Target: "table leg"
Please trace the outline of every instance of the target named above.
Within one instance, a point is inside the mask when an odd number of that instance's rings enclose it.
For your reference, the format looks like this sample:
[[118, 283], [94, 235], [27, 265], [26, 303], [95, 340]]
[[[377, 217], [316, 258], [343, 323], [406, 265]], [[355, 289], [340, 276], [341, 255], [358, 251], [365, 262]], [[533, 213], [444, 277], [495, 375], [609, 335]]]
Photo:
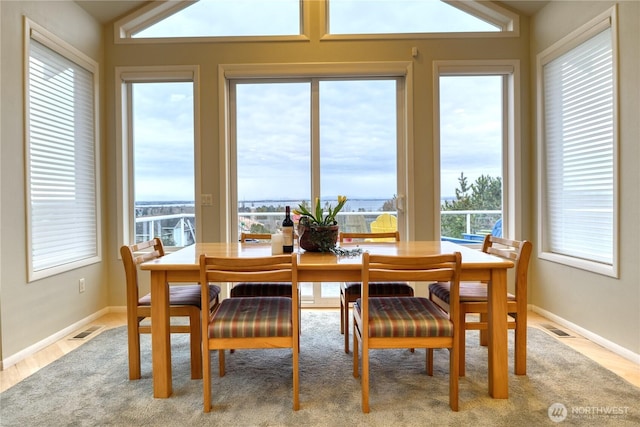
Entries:
[[504, 399], [508, 398], [508, 355], [507, 312], [507, 285], [506, 287], [507, 278], [505, 269], [492, 269], [491, 275], [491, 279], [488, 286], [488, 371], [489, 393], [491, 397], [498, 399]]
[[159, 398], [168, 398], [172, 393], [171, 350], [170, 343], [169, 290], [167, 280], [166, 271], [160, 270], [153, 270], [151, 273], [151, 319], [153, 383], [154, 397]]

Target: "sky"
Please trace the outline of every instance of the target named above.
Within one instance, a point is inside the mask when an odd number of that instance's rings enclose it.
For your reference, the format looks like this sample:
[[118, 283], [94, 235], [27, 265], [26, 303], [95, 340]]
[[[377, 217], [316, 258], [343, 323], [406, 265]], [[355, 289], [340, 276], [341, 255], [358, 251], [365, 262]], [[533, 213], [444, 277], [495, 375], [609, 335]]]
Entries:
[[[391, 198], [397, 193], [396, 176], [395, 84], [393, 80], [376, 81], [324, 82], [320, 83], [320, 128], [321, 184], [323, 198], [347, 195], [352, 198]], [[238, 143], [241, 154], [238, 160], [238, 200], [291, 199], [308, 199], [310, 191], [310, 87], [308, 83], [238, 85], [237, 98]], [[194, 200], [193, 138], [193, 97], [191, 83], [154, 84], [134, 84], [135, 198], [141, 201]], [[481, 174], [500, 175], [500, 144], [501, 133], [500, 77], [445, 77], [441, 81], [441, 155], [442, 197], [453, 197], [461, 171], [473, 182]], [[436, 5], [439, 18], [431, 24], [442, 23], [447, 10], [451, 11], [450, 20], [460, 25], [475, 25], [476, 20], [449, 6], [428, 1], [396, 0], [392, 2], [377, 0], [367, 2], [342, 0], [333, 4], [333, 28], [365, 32], [378, 15], [385, 18], [374, 26], [380, 32], [393, 32], [392, 28], [383, 25], [401, 22], [411, 28], [418, 23], [415, 17], [428, 15], [427, 11], [415, 9], [423, 5]], [[297, 0], [277, 0], [275, 4], [284, 7], [272, 16], [273, 8], [262, 9], [259, 13], [244, 14], [242, 19], [215, 19], [220, 14], [232, 12], [219, 9], [212, 15], [207, 9], [207, 2], [199, 2], [151, 28], [158, 35], [166, 24], [173, 29], [186, 28], [189, 32], [206, 27], [203, 23], [217, 22], [216, 31], [227, 32], [245, 30], [226, 26], [231, 22], [251, 22], [250, 16], [260, 16], [259, 23], [269, 22], [282, 29], [282, 20], [297, 23], [297, 6], [294, 14], [285, 11], [286, 6], [297, 5]], [[248, 7], [256, 13], [258, 5], [273, 4], [265, 1], [234, 0], [212, 2], [223, 6]], [[412, 19], [408, 22], [391, 19], [401, 10]], [[340, 11], [350, 19], [339, 20]], [[151, 29], [139, 35], [151, 36]], [[274, 31], [268, 28], [259, 31]]]

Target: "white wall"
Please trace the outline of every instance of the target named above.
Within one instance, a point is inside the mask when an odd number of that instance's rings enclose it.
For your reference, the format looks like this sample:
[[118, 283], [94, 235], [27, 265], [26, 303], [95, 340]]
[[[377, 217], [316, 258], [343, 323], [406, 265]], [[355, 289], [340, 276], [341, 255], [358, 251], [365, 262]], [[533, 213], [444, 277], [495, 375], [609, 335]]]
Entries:
[[[1, 1], [1, 83], [2, 87], [1, 108], [1, 193], [1, 228], [0, 315], [2, 360], [39, 342], [108, 306], [106, 272], [104, 262], [27, 284], [25, 200], [24, 109], [23, 14], [97, 61], [102, 63], [102, 27], [73, 2], [69, 1]], [[86, 281], [86, 292], [79, 294], [78, 281], [83, 276]]]
[[[637, 252], [640, 239], [640, 170], [638, 166], [640, 159], [639, 141], [640, 121], [640, 3], [636, 1], [618, 1], [619, 33], [619, 91], [620, 97], [619, 174], [620, 186], [619, 227], [620, 279], [615, 279], [535, 258], [530, 269], [531, 285], [529, 302], [542, 310], [543, 314], [551, 314], [594, 335], [593, 340], [601, 338], [615, 346], [619, 346], [635, 354], [635, 360], [640, 360], [640, 257]], [[552, 1], [532, 19], [531, 53], [532, 75], [535, 83], [535, 56], [554, 43], [612, 6], [617, 2], [599, 1], [588, 2]], [[532, 99], [532, 123], [535, 123], [535, 99]], [[533, 128], [531, 140], [535, 143], [537, 136]], [[535, 171], [535, 157], [530, 167]], [[532, 226], [537, 226], [534, 219]]]

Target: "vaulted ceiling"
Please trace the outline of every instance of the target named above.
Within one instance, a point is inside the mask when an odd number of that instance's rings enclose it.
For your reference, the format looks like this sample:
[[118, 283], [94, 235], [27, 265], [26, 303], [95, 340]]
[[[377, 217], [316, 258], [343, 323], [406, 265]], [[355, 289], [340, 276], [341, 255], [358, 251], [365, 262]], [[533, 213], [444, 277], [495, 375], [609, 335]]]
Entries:
[[[92, 16], [100, 22], [104, 24], [115, 20], [137, 9], [150, 1], [142, 0], [128, 0], [124, 1], [116, 0], [76, 0], [76, 3], [88, 12]], [[530, 16], [534, 14], [548, 3], [548, 0], [510, 0], [506, 1], [496, 1], [496, 3], [502, 4], [515, 11], [521, 14]]]

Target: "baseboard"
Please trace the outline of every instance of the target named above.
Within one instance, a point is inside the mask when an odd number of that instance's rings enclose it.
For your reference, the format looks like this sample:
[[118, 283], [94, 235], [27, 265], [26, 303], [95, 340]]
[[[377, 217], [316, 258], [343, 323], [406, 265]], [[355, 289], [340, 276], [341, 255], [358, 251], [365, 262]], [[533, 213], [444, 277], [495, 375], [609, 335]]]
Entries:
[[28, 357], [33, 355], [39, 351], [71, 334], [71, 333], [82, 328], [93, 321], [111, 312], [118, 311], [118, 307], [107, 307], [96, 312], [87, 317], [76, 322], [48, 337], [12, 355], [2, 360], [0, 364], [0, 370], [3, 370], [12, 366]]
[[606, 339], [565, 319], [534, 305], [529, 305], [530, 309], [535, 312], [548, 319], [577, 333], [593, 342], [622, 357], [640, 365], [640, 354], [635, 353], [628, 349]]

